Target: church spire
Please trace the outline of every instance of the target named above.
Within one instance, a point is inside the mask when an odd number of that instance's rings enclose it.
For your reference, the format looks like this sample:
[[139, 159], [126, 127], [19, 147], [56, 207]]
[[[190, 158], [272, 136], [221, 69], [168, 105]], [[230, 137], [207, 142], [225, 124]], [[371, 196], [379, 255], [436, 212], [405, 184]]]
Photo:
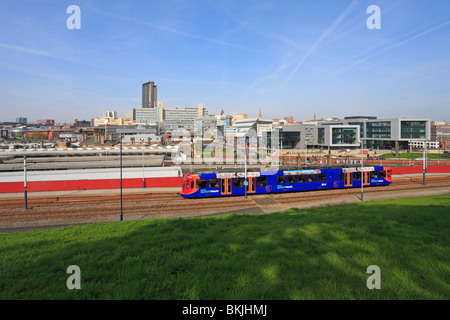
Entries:
[[260, 106], [258, 118], [261, 119], [262, 117], [261, 108]]

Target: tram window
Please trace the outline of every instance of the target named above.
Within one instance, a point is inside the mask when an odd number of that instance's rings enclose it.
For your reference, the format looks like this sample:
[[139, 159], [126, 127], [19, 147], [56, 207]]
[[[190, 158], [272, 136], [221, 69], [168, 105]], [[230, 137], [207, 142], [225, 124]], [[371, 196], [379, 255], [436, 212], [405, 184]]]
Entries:
[[194, 187], [194, 182], [192, 179], [191, 184], [191, 189], [195, 188]]
[[339, 175], [339, 181], [342, 182], [344, 177], [344, 176], [343, 172], [340, 172]]
[[386, 178], [386, 171], [380, 171], [379, 173], [379, 177], [382, 178]]
[[287, 179], [286, 175], [281, 175], [277, 177], [277, 184], [286, 184], [287, 180]]
[[233, 188], [240, 188], [244, 187], [244, 178], [233, 178]]
[[377, 171], [372, 171], [371, 174], [371, 178], [373, 179], [377, 179], [378, 177]]
[[185, 188], [185, 189], [189, 189], [189, 181], [186, 181]]
[[199, 188], [206, 188], [207, 184], [207, 180], [205, 179], [200, 179], [196, 180], [196, 187]]
[[263, 177], [257, 177], [256, 180], [257, 180], [256, 183], [258, 187], [266, 187], [267, 185], [267, 177], [265, 176]]
[[219, 179], [209, 179], [209, 188], [218, 188], [219, 186]]
[[299, 175], [298, 179], [299, 183], [306, 183], [307, 181], [307, 175]]
[[294, 183], [297, 183], [297, 175], [289, 175], [288, 178], [288, 183], [290, 184]]
[[318, 178], [319, 182], [325, 182], [327, 181], [327, 177], [325, 173], [321, 173], [323, 174], [319, 174]]
[[361, 172], [354, 172], [353, 179], [356, 181], [360, 181], [361, 179]]
[[308, 175], [308, 182], [317, 182], [317, 174], [310, 174], [312, 175]]

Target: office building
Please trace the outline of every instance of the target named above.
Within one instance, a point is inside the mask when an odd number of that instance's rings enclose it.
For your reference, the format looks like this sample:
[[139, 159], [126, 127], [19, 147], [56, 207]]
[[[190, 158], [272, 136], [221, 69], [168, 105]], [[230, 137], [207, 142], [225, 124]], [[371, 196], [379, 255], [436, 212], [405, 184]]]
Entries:
[[431, 124], [431, 141], [438, 142], [440, 147], [445, 149], [448, 145], [448, 141], [450, 140], [450, 124], [445, 122], [446, 121], [432, 121]]
[[111, 118], [117, 118], [117, 111], [111, 111], [107, 110], [107, 111], [102, 113], [102, 117], [104, 118], [108, 117]]
[[132, 137], [136, 143], [143, 142], [160, 142], [159, 129], [160, 131], [158, 124], [150, 124], [148, 125], [106, 125], [104, 128], [104, 135], [105, 139], [116, 143], [120, 140], [120, 134], [123, 134], [124, 136], [123, 142], [130, 142]]
[[308, 145], [316, 145], [324, 147], [328, 147], [334, 149], [339, 148], [355, 148], [360, 146], [360, 127], [357, 125], [323, 125], [319, 124], [317, 127], [317, 133], [309, 142], [308, 140]]
[[199, 104], [197, 108], [164, 108], [163, 111], [163, 120], [166, 121], [172, 121], [176, 120], [185, 121], [193, 121], [201, 117], [206, 116], [208, 115], [208, 111], [207, 109], [203, 107], [203, 104]]
[[16, 122], [20, 124], [27, 124], [27, 118], [23, 117], [18, 117], [17, 119], [16, 117]]
[[255, 131], [258, 137], [261, 137], [263, 132], [268, 132], [272, 131], [273, 127], [273, 120], [269, 119], [264, 119], [257, 117], [259, 118], [250, 118], [235, 120], [233, 127], [237, 128], [237, 133], [244, 134], [245, 134], [251, 130]]
[[[407, 150], [411, 142], [419, 140], [430, 139], [431, 135], [430, 119], [403, 118], [379, 119], [375, 117], [347, 117], [342, 120], [328, 122], [326, 121], [318, 121], [317, 126], [317, 145], [339, 148], [340, 147], [349, 147], [360, 145], [358, 141], [360, 138], [364, 140], [365, 147], [369, 148], [386, 149], [397, 148]], [[331, 128], [326, 130], [327, 126]], [[341, 131], [338, 127], [342, 127]]]
[[194, 122], [194, 126], [195, 134], [198, 136], [204, 136], [208, 132], [210, 136], [212, 136], [211, 135], [215, 137], [218, 135], [217, 128], [217, 120], [216, 116], [207, 116], [209, 115], [197, 118]]
[[[301, 125], [286, 125], [276, 129], [274, 129], [278, 131], [278, 148], [285, 150], [286, 149], [301, 149], [301, 133], [302, 129], [305, 130]], [[270, 150], [272, 147], [272, 139], [273, 131], [269, 131], [267, 134], [267, 146]]]
[[155, 108], [157, 105], [157, 87], [152, 80], [151, 82], [144, 83], [142, 86], [142, 108]]
[[132, 115], [133, 123], [138, 124], [147, 124], [152, 123], [159, 122], [163, 120], [163, 110], [157, 104], [157, 107], [153, 108], [133, 108], [133, 113]]
[[55, 124], [55, 120], [51, 119], [45, 119], [43, 120], [37, 120], [36, 123], [38, 125], [47, 126], [51, 126]]

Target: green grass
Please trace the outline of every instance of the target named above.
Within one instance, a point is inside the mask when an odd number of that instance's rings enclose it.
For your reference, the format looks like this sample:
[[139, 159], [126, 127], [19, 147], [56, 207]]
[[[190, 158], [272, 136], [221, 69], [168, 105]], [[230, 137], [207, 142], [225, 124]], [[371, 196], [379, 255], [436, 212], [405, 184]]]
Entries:
[[[158, 219], [104, 223], [19, 233], [13, 232], [0, 234], [0, 299], [419, 299], [450, 299], [450, 271], [449, 232], [450, 195], [371, 202], [306, 210], [288, 210], [283, 212], [258, 215], [231, 215], [186, 219]], [[81, 270], [81, 290], [70, 290], [66, 288], [67, 268], [71, 265], [78, 265]], [[381, 290], [369, 290], [365, 284], [369, 276], [366, 272], [368, 265], [378, 265], [381, 270]]]
[[[388, 158], [407, 159], [412, 159], [421, 158], [423, 157], [423, 153], [399, 153], [399, 156], [397, 157], [392, 153], [387, 153], [382, 155], [383, 158]], [[442, 154], [427, 153], [427, 159], [435, 160], [440, 159], [445, 160], [450, 158], [444, 158]]]

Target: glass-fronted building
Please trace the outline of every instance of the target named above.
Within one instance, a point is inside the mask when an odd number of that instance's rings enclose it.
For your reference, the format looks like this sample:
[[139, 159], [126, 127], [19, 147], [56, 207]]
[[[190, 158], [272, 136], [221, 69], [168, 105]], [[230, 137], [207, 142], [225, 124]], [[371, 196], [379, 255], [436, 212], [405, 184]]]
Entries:
[[365, 148], [391, 149], [397, 147], [400, 149], [408, 149], [411, 142], [426, 139], [430, 139], [431, 127], [431, 121], [427, 119], [401, 118], [385, 119], [378, 119], [375, 117], [351, 117], [336, 121], [318, 121], [314, 124], [302, 124], [301, 135], [300, 149], [304, 149], [306, 145], [311, 146], [322, 147], [330, 149], [361, 148], [360, 140], [363, 139]]
[[[365, 147], [371, 148], [386, 149], [396, 148], [398, 146], [399, 149], [408, 149], [411, 141], [417, 140], [430, 139], [431, 129], [431, 121], [427, 119], [401, 118], [383, 119], [377, 119], [374, 117], [362, 117], [358, 119], [354, 117], [350, 117], [336, 123], [334, 122], [329, 122], [319, 123], [319, 127], [334, 126], [342, 125], [359, 126], [359, 137], [364, 139]], [[319, 141], [321, 141], [320, 134], [321, 136], [320, 129], [318, 135]], [[335, 140], [335, 142], [339, 140], [338, 135]]]
[[427, 123], [427, 121], [405, 121], [401, 120], [401, 125], [400, 123], [401, 131], [401, 139], [426, 139]]

